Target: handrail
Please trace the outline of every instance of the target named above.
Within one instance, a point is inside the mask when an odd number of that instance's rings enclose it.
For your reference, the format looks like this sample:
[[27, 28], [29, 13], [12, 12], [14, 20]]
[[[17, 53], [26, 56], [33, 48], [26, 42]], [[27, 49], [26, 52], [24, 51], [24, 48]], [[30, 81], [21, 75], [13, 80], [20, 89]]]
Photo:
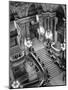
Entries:
[[59, 52], [61, 51], [53, 46], [54, 44], [55, 46], [55, 43], [52, 43], [51, 46], [55, 51]]

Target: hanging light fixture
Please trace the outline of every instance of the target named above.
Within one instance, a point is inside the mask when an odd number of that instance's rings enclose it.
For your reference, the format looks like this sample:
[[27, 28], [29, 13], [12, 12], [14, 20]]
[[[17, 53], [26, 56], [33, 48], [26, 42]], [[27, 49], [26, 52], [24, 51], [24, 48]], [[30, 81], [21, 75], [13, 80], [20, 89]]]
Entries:
[[13, 81], [12, 86], [14, 88], [19, 88], [20, 84], [20, 82], [18, 81]]
[[52, 33], [49, 29], [49, 31], [46, 31], [45, 35], [46, 39], [51, 39], [52, 41]]
[[48, 18], [48, 29], [46, 31], [45, 35], [46, 39], [48, 39], [52, 40], [52, 35], [53, 37], [52, 32], [49, 27], [49, 16]]

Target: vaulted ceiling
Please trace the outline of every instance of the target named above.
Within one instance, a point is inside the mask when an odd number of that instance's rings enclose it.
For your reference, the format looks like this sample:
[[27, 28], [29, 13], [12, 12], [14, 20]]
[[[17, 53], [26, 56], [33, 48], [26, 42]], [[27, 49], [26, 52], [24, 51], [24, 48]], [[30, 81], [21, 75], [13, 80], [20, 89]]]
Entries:
[[[15, 2], [11, 1], [9, 4], [10, 15], [12, 13], [13, 13], [17, 14], [19, 18], [20, 17], [21, 18], [26, 16], [35, 14], [45, 11], [43, 12], [48, 11], [52, 11], [57, 9], [59, 5], [60, 4], [54, 4], [42, 3], [44, 4], [40, 3], [34, 3], [20, 2]], [[61, 5], [59, 6], [63, 6], [62, 7], [65, 13], [65, 5]]]

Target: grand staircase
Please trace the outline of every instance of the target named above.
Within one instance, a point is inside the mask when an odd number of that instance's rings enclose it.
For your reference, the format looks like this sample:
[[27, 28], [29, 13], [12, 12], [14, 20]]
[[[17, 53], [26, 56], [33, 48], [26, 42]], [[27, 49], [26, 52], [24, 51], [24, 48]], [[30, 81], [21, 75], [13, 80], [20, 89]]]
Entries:
[[43, 62], [45, 66], [45, 67], [48, 71], [51, 79], [52, 78], [53, 78], [57, 76], [61, 73], [61, 71], [57, 65], [53, 63], [52, 59], [50, 58], [48, 53], [46, 49], [45, 47], [44, 49], [44, 45], [40, 42], [37, 40], [36, 40], [32, 43], [34, 43], [34, 46], [33, 46], [36, 53], [39, 58], [40, 58], [41, 62]]
[[48, 70], [50, 77], [51, 78], [52, 78], [60, 74], [61, 72], [61, 70], [57, 67], [59, 66], [57, 66], [53, 63], [51, 59], [48, 55], [47, 51], [43, 48], [39, 50], [36, 52], [36, 53], [40, 59], [44, 64], [46, 69]]

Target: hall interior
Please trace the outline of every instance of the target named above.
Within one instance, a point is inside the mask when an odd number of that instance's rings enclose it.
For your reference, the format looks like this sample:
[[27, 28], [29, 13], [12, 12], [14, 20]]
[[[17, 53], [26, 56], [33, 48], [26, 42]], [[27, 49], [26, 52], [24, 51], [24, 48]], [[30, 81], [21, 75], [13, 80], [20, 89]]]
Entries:
[[[12, 64], [11, 62], [11, 68], [13, 68], [12, 62], [15, 62], [15, 67], [18, 64], [19, 60], [19, 58], [24, 56], [25, 55], [29, 56], [29, 53], [34, 53], [36, 57], [40, 59], [41, 66], [42, 64], [44, 69], [48, 71], [49, 76], [48, 81], [49, 81], [46, 85], [46, 83], [42, 86], [51, 86], [62, 85], [66, 85], [66, 19], [65, 14], [66, 16], [65, 9], [65, 5], [55, 5], [45, 4], [47, 5], [41, 4], [37, 4], [32, 3], [31, 5], [30, 3], [28, 11], [26, 9], [27, 16], [24, 16], [20, 15], [20, 16], [15, 13], [14, 16], [15, 19], [13, 20], [12, 14], [9, 16], [11, 16], [10, 25], [10, 57]], [[24, 5], [28, 6], [27, 4], [22, 4]], [[14, 75], [13, 75], [10, 77], [14, 77]], [[37, 60], [36, 60], [37, 62], [39, 61]], [[12, 72], [14, 71], [12, 70], [11, 70]], [[26, 85], [27, 86], [30, 84]], [[33, 83], [32, 86], [33, 88]], [[17, 61], [18, 59], [18, 63]]]

